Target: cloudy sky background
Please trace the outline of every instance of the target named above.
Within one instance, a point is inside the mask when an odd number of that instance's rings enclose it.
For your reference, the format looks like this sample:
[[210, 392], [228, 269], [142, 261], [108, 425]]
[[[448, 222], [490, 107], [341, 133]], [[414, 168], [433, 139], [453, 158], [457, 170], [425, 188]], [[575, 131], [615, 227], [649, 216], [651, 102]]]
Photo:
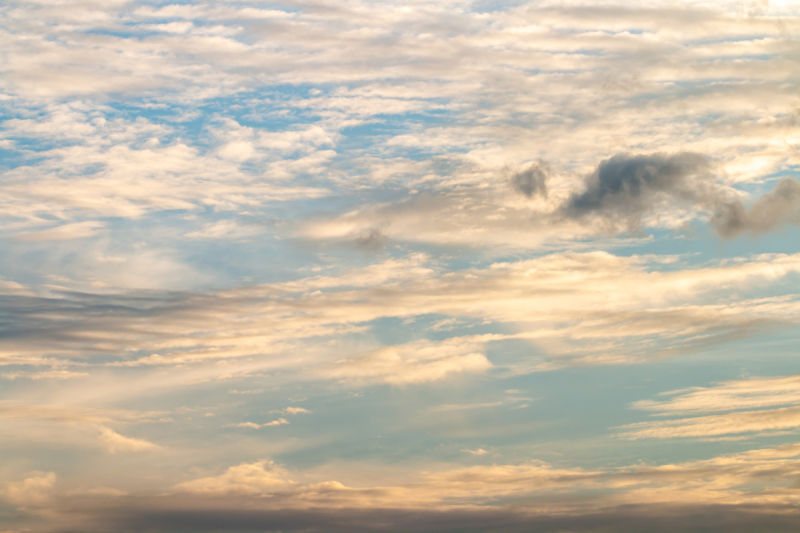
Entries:
[[0, 11], [0, 532], [398, 531], [796, 531], [800, 524], [800, 330], [800, 8], [790, 0], [678, 2], [310, 1], [171, 2], [114, 0], [9, 0]]

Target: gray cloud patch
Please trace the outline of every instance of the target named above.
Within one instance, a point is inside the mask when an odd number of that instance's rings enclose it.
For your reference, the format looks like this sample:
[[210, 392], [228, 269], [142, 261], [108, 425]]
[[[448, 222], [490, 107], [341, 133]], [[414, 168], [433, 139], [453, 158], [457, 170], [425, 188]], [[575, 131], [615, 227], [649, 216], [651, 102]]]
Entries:
[[670, 198], [690, 203], [705, 201], [714, 194], [703, 181], [694, 178], [710, 175], [708, 158], [696, 153], [680, 153], [673, 155], [657, 154], [633, 156], [621, 153], [600, 163], [595, 171], [588, 177], [586, 191], [571, 195], [561, 209], [561, 214], [567, 218], [580, 219], [592, 215], [598, 215], [626, 225], [630, 230], [640, 227], [642, 216], [656, 204]]
[[384, 249], [388, 240], [387, 236], [378, 228], [373, 228], [363, 235], [359, 236], [353, 241], [356, 248], [367, 251], [379, 251]]
[[262, 497], [258, 500], [249, 497], [191, 498], [167, 496], [157, 499], [149, 497], [125, 498], [112, 503], [72, 501], [69, 510], [58, 514], [66, 520], [60, 525], [39, 527], [41, 533], [65, 533], [114, 531], [120, 533], [148, 531], [155, 533], [191, 533], [220, 532], [243, 533], [273, 531], [321, 531], [334, 533], [415, 531], [429, 533], [467, 532], [478, 533], [490, 531], [514, 533], [602, 532], [637, 533], [644, 531], [656, 533], [690, 532], [721, 533], [749, 533], [755, 531], [786, 532], [797, 531], [800, 521], [796, 506], [775, 504], [751, 505], [673, 505], [669, 504], [627, 505], [589, 511], [579, 508], [567, 513], [550, 513], [523, 505], [450, 510], [386, 508], [343, 508], [271, 509]]
[[700, 154], [686, 152], [671, 155], [663, 154], [636, 155], [618, 154], [600, 163], [597, 168], [587, 179], [585, 191], [571, 195], [558, 211], [560, 217], [576, 220], [583, 220], [589, 218], [600, 219], [614, 232], [621, 226], [633, 231], [641, 226], [643, 216], [663, 202], [678, 202], [699, 208], [711, 214], [711, 225], [721, 237], [730, 238], [746, 233], [759, 234], [771, 231], [785, 224], [800, 224], [800, 182], [788, 178], [780, 182], [773, 191], [760, 197], [749, 210], [733, 193], [714, 178], [708, 159]]
[[757, 234], [766, 233], [786, 224], [800, 224], [800, 181], [788, 178], [782, 181], [769, 193], [762, 196], [756, 201], [748, 212], [745, 207], [740, 201], [730, 202], [719, 207], [712, 218], [711, 223], [721, 236], [730, 238], [746, 233]]
[[536, 195], [547, 196], [547, 187], [546, 182], [550, 173], [550, 169], [542, 160], [534, 163], [524, 170], [513, 175], [511, 179], [511, 184], [514, 189], [519, 192], [530, 198]]

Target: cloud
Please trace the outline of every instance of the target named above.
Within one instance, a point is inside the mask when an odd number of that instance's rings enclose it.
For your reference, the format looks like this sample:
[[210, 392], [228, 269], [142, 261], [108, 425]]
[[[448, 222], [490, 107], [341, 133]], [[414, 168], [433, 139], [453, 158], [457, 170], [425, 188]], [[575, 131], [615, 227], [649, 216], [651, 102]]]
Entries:
[[298, 407], [288, 407], [284, 409], [285, 412], [292, 415], [301, 414], [307, 414], [311, 413], [311, 411], [304, 408]]
[[76, 372], [64, 370], [50, 370], [52, 371], [32, 372], [25, 372], [21, 371], [13, 372], [8, 372], [0, 374], [4, 378], [12, 380], [20, 378], [25, 378], [33, 380], [48, 379], [71, 379], [89, 376], [90, 374], [86, 372]]
[[231, 424], [228, 426], [237, 427], [241, 427], [246, 428], [257, 429], [261, 427], [261, 425], [251, 422], [241, 422], [243, 423]]
[[238, 240], [251, 238], [264, 232], [266, 228], [253, 224], [242, 224], [234, 220], [223, 220], [212, 223], [204, 224], [202, 228], [188, 233], [184, 236], [193, 239], [213, 239]]
[[620, 437], [629, 439], [658, 438], [662, 439], [671, 438], [702, 437], [783, 430], [800, 428], [800, 407], [788, 407], [786, 408], [742, 412], [680, 419], [674, 420], [636, 423], [621, 427]]
[[[789, 505], [781, 504], [754, 506], [699, 504], [626, 505], [583, 512], [530, 511], [516, 507], [504, 509], [474, 507], [465, 509], [338, 509], [283, 509], [254, 505], [260, 502], [225, 499], [202, 501], [172, 498], [160, 502], [152, 498], [135, 501], [116, 502], [117, 507], [93, 508], [94, 524], [100, 523], [103, 531], [135, 532], [145, 530], [157, 533], [230, 532], [262, 531], [265, 524], [283, 531], [323, 530], [338, 533], [388, 531], [465, 532], [506, 531], [510, 533], [541, 533], [613, 531], [617, 533], [638, 533], [644, 530], [655, 533], [668, 533], [697, 530], [712, 533], [750, 533], [754, 531], [793, 531], [798, 525], [798, 520]], [[75, 508], [88, 509], [89, 505], [75, 502]]]
[[368, 251], [378, 251], [384, 249], [388, 239], [380, 229], [373, 228], [363, 235], [359, 236], [354, 239], [354, 244], [356, 248]]
[[48, 503], [52, 496], [53, 490], [57, 477], [54, 472], [33, 472], [21, 482], [10, 482], [6, 484], [5, 490], [2, 494], [8, 501], [14, 505], [22, 507], [42, 506]]
[[104, 228], [106, 224], [100, 221], [86, 221], [84, 222], [70, 223], [44, 230], [20, 233], [15, 236], [15, 240], [34, 242], [67, 240], [85, 238], [96, 235], [98, 231]]
[[[619, 428], [619, 436], [628, 439], [655, 438], [717, 437], [727, 435], [796, 431], [800, 426], [800, 377], [795, 375], [770, 378], [755, 378], [725, 382], [709, 387], [699, 387], [662, 393], [665, 399], [639, 401], [632, 404], [633, 408], [654, 412], [657, 416], [694, 415], [732, 411], [728, 413], [630, 424]], [[788, 406], [770, 409], [764, 407]], [[736, 439], [741, 437], [720, 437], [731, 439]]]
[[259, 424], [251, 422], [245, 422], [233, 424], [228, 424], [227, 427], [240, 427], [244, 428], [257, 429], [265, 427], [272, 427], [281, 425], [290, 424], [290, 422], [284, 418], [279, 418], [279, 419], [262, 424]]
[[697, 153], [678, 153], [672, 155], [657, 153], [644, 155], [618, 154], [600, 163], [596, 169], [586, 180], [586, 190], [572, 194], [559, 209], [559, 213], [568, 219], [585, 220], [593, 217], [600, 220], [610, 232], [622, 227], [629, 230], [639, 229], [645, 215], [655, 213], [658, 206], [671, 202], [710, 213], [710, 224], [722, 238], [730, 238], [747, 233], [756, 235], [772, 231], [783, 225], [800, 223], [800, 183], [790, 178], [784, 179], [770, 192], [758, 198], [749, 211], [732, 190], [715, 180], [708, 158]]
[[740, 201], [730, 203], [724, 206], [714, 214], [711, 223], [720, 235], [727, 238], [731, 238], [743, 234], [759, 235], [776, 229], [783, 225], [792, 224], [800, 224], [800, 182], [794, 179], [788, 178], [778, 183], [772, 191], [758, 198], [748, 211]]
[[17, 426], [29, 426], [33, 423], [44, 424], [49, 433], [55, 431], [54, 425], [67, 430], [66, 434], [73, 438], [77, 437], [78, 445], [93, 447], [101, 446], [108, 453], [149, 451], [161, 449], [161, 447], [144, 439], [124, 436], [109, 427], [107, 424], [145, 422], [163, 419], [164, 412], [143, 412], [108, 409], [90, 408], [68, 405], [19, 405], [0, 407], [0, 419], [4, 419], [9, 432], [18, 432]]
[[476, 450], [463, 449], [462, 452], [468, 453], [475, 456], [479, 456], [488, 454], [489, 452], [482, 448], [480, 448]]
[[196, 493], [221, 493], [258, 494], [286, 488], [294, 483], [290, 478], [288, 472], [271, 461], [265, 460], [250, 464], [243, 464], [229, 468], [222, 474], [218, 476], [207, 477], [181, 483], [175, 486], [175, 490]]
[[101, 426], [99, 429], [101, 434], [100, 439], [103, 445], [109, 453], [126, 452], [130, 451], [133, 452], [146, 451], [159, 449], [161, 447], [143, 439], [127, 437], [121, 435], [110, 428]]
[[785, 376], [766, 378], [757, 377], [741, 380], [723, 382], [710, 387], [698, 387], [662, 393], [664, 399], [639, 401], [632, 404], [632, 408], [656, 412], [660, 416], [679, 414], [692, 414], [760, 408], [785, 405], [800, 405], [800, 375]]
[[511, 179], [511, 184], [514, 189], [529, 198], [539, 195], [547, 198], [547, 180], [551, 170], [544, 162], [539, 161], [532, 164], [525, 170], [515, 173]]
[[333, 365], [319, 371], [320, 375], [352, 384], [383, 383], [399, 386], [439, 381], [454, 375], [485, 372], [493, 366], [484, 354], [473, 352], [475, 346], [468, 342], [433, 343], [421, 341], [398, 346], [379, 348], [361, 356], [339, 360]]
[[674, 155], [660, 154], [638, 155], [619, 154], [601, 162], [593, 173], [586, 179], [586, 191], [572, 194], [561, 208], [561, 214], [567, 218], [583, 219], [590, 216], [598, 216], [607, 219], [610, 224], [621, 224], [629, 229], [638, 229], [642, 222], [642, 217], [660, 203], [666, 200], [676, 200], [691, 204], [705, 200], [711, 193], [705, 183], [710, 177], [710, 166], [706, 157], [693, 153], [679, 153]]
[[[0, 470], [16, 483], [21, 467], [58, 470], [59, 480], [41, 509], [0, 512], [4, 528], [50, 533], [67, 531], [797, 531], [797, 456], [792, 448], [687, 463], [570, 467], [569, 449], [546, 442], [515, 447], [538, 421], [535, 413], [471, 411], [519, 433], [483, 444], [508, 462], [474, 469], [444, 464], [485, 462], [457, 450], [476, 445], [405, 433], [402, 424], [412, 421], [415, 411], [387, 426], [403, 439], [383, 438], [381, 447], [354, 429], [373, 423], [350, 415], [362, 403], [384, 423], [383, 406], [407, 394], [445, 406], [438, 418], [460, 418], [458, 409], [492, 407], [498, 398], [472, 389], [514, 375], [568, 366], [644, 362], [751, 337], [792, 331], [800, 321], [795, 254], [718, 258], [712, 249], [679, 256], [686, 248], [676, 239], [642, 243], [638, 236], [594, 239], [598, 234], [644, 228], [675, 229], [708, 217], [723, 236], [758, 234], [794, 222], [796, 207], [793, 185], [780, 185], [761, 199], [744, 196], [766, 176], [791, 175], [798, 166], [796, 41], [800, 24], [793, 2], [773, 0], [768, 7], [710, 0], [700, 5], [654, 0], [643, 5], [604, 5], [602, 2], [288, 2], [286, 6], [245, 0], [213, 3], [11, 0], [2, 6], [0, 225], [7, 240], [0, 262], [0, 364], [16, 382], [4, 382], [0, 415], [12, 451]], [[793, 409], [792, 393], [717, 391], [717, 396], [687, 397], [644, 413], [673, 418], [738, 415], [722, 408], [727, 397], [747, 409]], [[325, 396], [327, 420], [256, 431], [220, 430], [226, 423], [279, 407], [287, 396]], [[134, 408], [170, 401], [198, 409], [190, 421], [153, 433], [127, 430], [143, 413], [101, 408], [110, 405]], [[626, 156], [639, 181], [619, 169], [620, 190], [580, 179]], [[289, 473], [269, 462], [251, 462], [274, 451], [318, 470]], [[56, 488], [127, 484], [125, 494], [59, 494]], [[318, 474], [338, 457], [365, 457], [352, 463], [350, 479]], [[412, 395], [408, 390], [364, 390], [361, 398], [347, 397], [343, 387], [426, 385]], [[565, 452], [555, 465], [530, 457], [543, 445]], [[708, 154], [713, 169], [691, 171], [691, 154]], [[619, 457], [583, 453], [604, 438], [582, 441], [583, 454], [606, 458], [602, 465], [620, 465]], [[263, 390], [261, 397], [218, 394], [221, 389]], [[750, 419], [704, 422], [709, 428], [747, 424]], [[404, 468], [393, 480], [380, 476], [401, 458]], [[158, 453], [132, 453], [164, 441], [170, 448]], [[80, 380], [55, 381], [67, 372], [89, 374]], [[669, 250], [674, 256], [643, 256], [634, 252]], [[69, 446], [73, 432], [85, 440], [78, 451]], [[308, 274], [310, 266], [325, 267], [325, 275]], [[697, 455], [679, 447], [670, 456]]]
[[[675, 265], [679, 258], [651, 256], [617, 256], [604, 252], [551, 254], [528, 260], [496, 263], [485, 267], [464, 269], [441, 275], [441, 269], [425, 255], [412, 255], [342, 272], [337, 276], [313, 276], [288, 282], [204, 292], [137, 291], [115, 294], [60, 292], [46, 298], [14, 294], [5, 296], [0, 318], [0, 363], [51, 365], [76, 360], [117, 367], [199, 365], [206, 361], [226, 361], [226, 365], [187, 366], [169, 379], [192, 382], [271, 369], [299, 369], [312, 364], [314, 377], [354, 383], [424, 383], [487, 370], [491, 365], [484, 352], [485, 343], [507, 338], [527, 339], [543, 350], [542, 358], [528, 361], [530, 372], [546, 363], [591, 365], [630, 362], [683, 353], [792, 325], [800, 319], [800, 303], [782, 282], [800, 270], [799, 256], [778, 254], [694, 267]], [[440, 320], [449, 317], [513, 325], [514, 334], [456, 337], [442, 342], [416, 341], [405, 345], [343, 349], [318, 340], [326, 336], [357, 335], [372, 330], [372, 322], [385, 317], [410, 318], [428, 315]], [[770, 287], [776, 289], [771, 297], [756, 297], [757, 291]], [[153, 387], [167, 377], [149, 380]]]
[[262, 424], [261, 427], [266, 427], [283, 425], [291, 423], [290, 422], [284, 418], [279, 418], [279, 419], [269, 422]]
[[665, 532], [702, 527], [704, 531], [750, 531], [774, 525], [777, 531], [789, 530], [800, 521], [795, 511], [795, 484], [800, 477], [797, 462], [800, 446], [793, 444], [774, 448], [765, 448], [703, 460], [653, 466], [642, 464], [597, 469], [561, 468], [541, 461], [448, 468], [419, 474], [412, 482], [385, 486], [350, 487], [336, 481], [298, 481], [291, 472], [268, 460], [231, 466], [223, 473], [183, 482], [156, 497], [145, 494], [115, 497], [110, 501], [74, 497], [61, 499], [51, 506], [50, 516], [62, 526], [65, 520], [88, 517], [71, 525], [73, 530], [156, 531], [251, 531], [268, 524], [289, 531], [324, 529], [328, 531], [478, 531], [493, 530], [550, 532], [563, 531], [597, 531], [598, 527], [621, 532], [650, 531]]
[[[24, 241], [57, 241], [90, 237], [107, 225], [101, 221], [72, 221], [90, 215], [136, 219], [155, 212], [170, 210], [197, 211], [206, 206], [218, 212], [237, 212], [276, 201], [318, 198], [329, 193], [325, 188], [297, 186], [281, 182], [300, 174], [318, 171], [323, 162], [335, 154], [329, 150], [316, 150], [319, 142], [313, 137], [296, 139], [297, 157], [288, 162], [281, 149], [272, 149], [266, 140], [260, 146], [263, 166], [273, 164], [275, 168], [262, 170], [274, 176], [272, 180], [257, 180], [252, 172], [206, 147], [199, 147], [183, 140], [169, 139], [176, 133], [177, 125], [120, 116], [109, 107], [99, 111], [109, 113], [108, 120], [94, 116], [97, 112], [78, 102], [52, 104], [37, 110], [37, 118], [12, 119], [3, 123], [11, 135], [28, 140], [36, 146], [36, 161], [7, 170], [0, 191], [0, 218], [29, 220], [28, 225], [40, 226], [56, 215], [62, 225], [44, 230], [18, 233], [15, 238]], [[257, 224], [247, 227], [232, 220], [216, 220], [188, 234], [193, 239], [244, 238], [260, 232]], [[217, 133], [223, 138], [239, 125], [223, 121]]]

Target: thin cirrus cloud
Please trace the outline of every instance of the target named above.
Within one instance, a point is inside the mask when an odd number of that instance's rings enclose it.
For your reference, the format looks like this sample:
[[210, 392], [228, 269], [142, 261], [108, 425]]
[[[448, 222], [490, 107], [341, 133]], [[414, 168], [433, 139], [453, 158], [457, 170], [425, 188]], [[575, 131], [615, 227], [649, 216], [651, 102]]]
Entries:
[[783, 376], [771, 378], [755, 378], [721, 383], [714, 386], [664, 393], [665, 400], [645, 400], [633, 403], [632, 407], [653, 412], [658, 416], [695, 415], [690, 417], [636, 423], [621, 427], [619, 436], [626, 439], [660, 438], [712, 437], [741, 435], [733, 438], [746, 438], [748, 434], [787, 431], [794, 433], [800, 425], [800, 398], [797, 376]]

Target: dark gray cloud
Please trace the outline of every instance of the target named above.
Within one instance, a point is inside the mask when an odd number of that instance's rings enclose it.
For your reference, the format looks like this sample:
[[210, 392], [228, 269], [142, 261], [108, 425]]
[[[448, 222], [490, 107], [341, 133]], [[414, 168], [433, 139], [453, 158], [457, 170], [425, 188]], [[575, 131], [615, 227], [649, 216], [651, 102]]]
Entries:
[[537, 161], [524, 170], [513, 175], [511, 179], [511, 184], [514, 189], [530, 198], [537, 195], [547, 197], [547, 187], [546, 183], [550, 173], [550, 169], [543, 161]]
[[711, 222], [715, 229], [721, 236], [729, 238], [747, 233], [754, 234], [762, 234], [776, 229], [780, 226], [787, 224], [800, 224], [800, 181], [788, 178], [782, 181], [770, 192], [760, 197], [748, 211], [741, 201], [734, 201], [719, 206], [713, 216]]
[[682, 153], [668, 155], [658, 154], [636, 155], [618, 154], [600, 163], [595, 171], [588, 177], [585, 191], [571, 195], [560, 210], [564, 218], [581, 219], [594, 215], [608, 219], [611, 223], [622, 224], [631, 230], [640, 227], [642, 216], [663, 200], [675, 199], [688, 203], [706, 202], [714, 194], [705, 178], [710, 176], [710, 166], [707, 157], [694, 153]]
[[767, 531], [775, 533], [794, 532], [800, 528], [800, 516], [796, 507], [784, 505], [672, 505], [668, 504], [628, 505], [590, 511], [576, 509], [572, 512], [548, 512], [523, 505], [476, 507], [470, 509], [440, 510], [390, 508], [310, 508], [306, 509], [272, 508], [255, 498], [179, 498], [167, 496], [162, 498], [127, 498], [106, 506], [96, 501], [87, 505], [73, 501], [61, 524], [41, 527], [36, 531], [70, 533], [112, 532], [121, 533], [135, 532], [172, 533], [296, 531], [344, 533], [371, 532], [501, 532], [552, 533], [561, 532], [672, 533], [677, 531], [691, 533], [749, 533], [755, 531]]
[[599, 221], [613, 232], [622, 227], [629, 230], [636, 230], [641, 226], [643, 215], [653, 211], [659, 203], [670, 202], [692, 206], [711, 213], [711, 224], [720, 236], [730, 238], [743, 234], [763, 234], [786, 224], [800, 224], [800, 183], [793, 179], [784, 179], [770, 192], [757, 199], [749, 210], [734, 194], [715, 179], [708, 158], [700, 154], [686, 152], [670, 155], [657, 153], [645, 155], [618, 154], [600, 163], [595, 171], [587, 178], [585, 190], [570, 196], [559, 210], [559, 215], [566, 219]]

